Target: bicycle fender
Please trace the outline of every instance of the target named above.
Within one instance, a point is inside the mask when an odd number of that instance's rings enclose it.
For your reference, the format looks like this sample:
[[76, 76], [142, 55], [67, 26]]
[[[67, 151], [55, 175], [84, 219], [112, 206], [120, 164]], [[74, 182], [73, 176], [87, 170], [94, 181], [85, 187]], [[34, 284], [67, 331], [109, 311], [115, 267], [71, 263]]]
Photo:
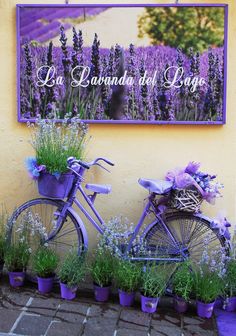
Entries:
[[88, 240], [88, 236], [87, 231], [83, 222], [81, 218], [80, 217], [72, 207], [69, 207], [67, 211], [71, 213], [74, 216], [78, 223], [80, 228], [83, 235], [84, 243], [85, 248], [88, 249], [88, 245], [89, 241]]

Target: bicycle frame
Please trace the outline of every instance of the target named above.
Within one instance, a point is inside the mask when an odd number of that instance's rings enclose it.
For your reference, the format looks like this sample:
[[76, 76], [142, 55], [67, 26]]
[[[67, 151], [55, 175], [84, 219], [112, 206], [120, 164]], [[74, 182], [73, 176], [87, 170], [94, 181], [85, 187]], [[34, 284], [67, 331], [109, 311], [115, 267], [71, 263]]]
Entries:
[[[74, 184], [66, 202], [60, 213], [60, 216], [55, 231], [52, 232], [49, 238], [49, 240], [53, 238], [60, 230], [63, 224], [63, 219], [65, 215], [67, 210], [72, 209], [72, 205], [75, 204], [99, 233], [103, 234], [106, 225], [103, 219], [95, 208], [94, 203], [96, 197], [96, 193], [91, 195], [87, 195], [83, 188], [81, 184], [83, 180], [83, 176], [86, 169], [82, 167], [80, 167], [79, 171], [76, 175]], [[156, 222], [160, 223], [166, 231], [173, 243], [176, 248], [176, 255], [181, 256], [178, 258], [136, 257], [131, 257], [130, 260], [157, 260], [174, 262], [179, 262], [185, 260], [187, 256], [179, 247], [177, 242], [172, 234], [166, 225], [163, 217], [161, 211], [157, 211], [158, 207], [154, 202], [155, 195], [150, 193], [147, 203], [144, 208], [139, 220], [134, 230], [130, 235], [130, 239], [127, 248], [125, 256], [127, 257], [128, 254], [132, 248], [132, 245], [138, 235], [143, 224], [147, 216], [150, 212], [154, 213], [155, 217], [156, 217], [154, 221], [147, 226], [146, 231], [149, 227], [151, 228]], [[97, 221], [93, 219], [93, 218], [81, 203], [76, 196], [78, 190], [96, 218]]]

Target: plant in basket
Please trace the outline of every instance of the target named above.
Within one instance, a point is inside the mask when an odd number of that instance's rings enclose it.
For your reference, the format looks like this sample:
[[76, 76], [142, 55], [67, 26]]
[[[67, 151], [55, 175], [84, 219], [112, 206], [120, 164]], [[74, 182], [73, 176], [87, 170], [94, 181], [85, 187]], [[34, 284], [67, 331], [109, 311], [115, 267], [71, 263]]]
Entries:
[[141, 273], [142, 269], [140, 265], [136, 263], [133, 263], [128, 260], [119, 259], [117, 258], [114, 262], [115, 265], [114, 270], [114, 279], [119, 292], [119, 296], [120, 304], [123, 306], [130, 306], [134, 303], [135, 295], [135, 291], [139, 288], [141, 277]]
[[25, 279], [25, 272], [29, 261], [30, 255], [30, 249], [27, 243], [26, 243], [23, 238], [22, 240], [16, 243], [12, 243], [11, 245], [8, 245], [6, 250], [5, 257], [5, 264], [8, 271], [10, 284], [13, 287], [18, 287], [23, 286]]
[[161, 264], [157, 265], [155, 263], [151, 263], [146, 266], [145, 270], [142, 275], [141, 288], [141, 308], [143, 312], [152, 313], [156, 311], [160, 296], [164, 293], [169, 279], [170, 270], [166, 266], [165, 264]]
[[83, 253], [82, 255], [78, 254], [78, 250], [72, 250], [68, 252], [68, 253], [65, 257], [59, 268], [58, 275], [60, 281], [61, 297], [64, 299], [71, 300], [75, 298], [76, 296], [76, 292], [79, 284], [84, 278], [86, 269], [85, 260], [85, 256]]
[[184, 168], [177, 169], [170, 171], [166, 174], [166, 180], [171, 181], [173, 184], [172, 196], [171, 201], [171, 205], [175, 208], [182, 211], [193, 212], [198, 212], [201, 204], [204, 199], [209, 203], [214, 204], [216, 198], [220, 196], [220, 188], [222, 188], [222, 184], [214, 182], [216, 175], [212, 175], [199, 171], [200, 163], [191, 162]]
[[38, 249], [34, 254], [32, 260], [32, 266], [34, 271], [37, 275], [38, 284], [38, 288], [39, 292], [44, 293], [49, 293], [52, 289], [56, 271], [59, 262], [59, 258], [55, 251], [45, 246], [42, 246], [38, 248]]
[[173, 276], [172, 281], [173, 292], [175, 296], [174, 299], [174, 306], [177, 312], [182, 313], [186, 312], [188, 307], [188, 301], [190, 300], [190, 296], [192, 292], [193, 286], [193, 277], [189, 263], [190, 262], [183, 262], [177, 269]]
[[99, 247], [95, 253], [90, 268], [93, 281], [94, 285], [94, 289], [95, 297], [96, 301], [103, 302], [107, 301], [109, 297], [110, 289], [113, 278], [113, 276], [114, 258], [109, 249], [99, 246]]
[[82, 159], [84, 155], [87, 131], [87, 125], [76, 118], [66, 119], [59, 125], [53, 120], [38, 120], [35, 125], [30, 125], [32, 132], [32, 138], [31, 143], [35, 151], [35, 157], [26, 158], [26, 165], [31, 177], [38, 181], [39, 193], [45, 196], [56, 198], [66, 198], [73, 184], [73, 175], [67, 168], [67, 159], [72, 156], [78, 159]]

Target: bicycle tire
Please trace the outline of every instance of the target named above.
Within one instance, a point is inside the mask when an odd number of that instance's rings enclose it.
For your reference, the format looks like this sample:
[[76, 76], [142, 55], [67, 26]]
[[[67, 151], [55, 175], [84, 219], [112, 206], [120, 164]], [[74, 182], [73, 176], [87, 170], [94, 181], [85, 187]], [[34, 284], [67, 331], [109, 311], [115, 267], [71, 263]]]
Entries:
[[[47, 236], [51, 232], [53, 223], [53, 215], [55, 220], [65, 203], [60, 200], [56, 200], [45, 198], [38, 198], [26, 202], [16, 209], [13, 213], [10, 219], [9, 223], [8, 234], [7, 238], [10, 243], [17, 239], [18, 233], [17, 231], [25, 217], [29, 212], [35, 216], [37, 213], [41, 220], [47, 232], [46, 231]], [[84, 248], [84, 237], [79, 224], [77, 220], [71, 212], [67, 211], [64, 222], [62, 224], [61, 229], [53, 239], [47, 241], [48, 245], [54, 248], [61, 258], [68, 252], [69, 248], [76, 248], [79, 254]], [[29, 247], [34, 251], [37, 245], [33, 238], [29, 241], [32, 246]], [[64, 239], [66, 236], [67, 240]], [[63, 241], [60, 239], [63, 238]]]
[[[171, 214], [167, 214], [165, 218], [165, 224], [175, 238], [178, 243], [178, 247], [182, 247], [188, 255], [188, 259], [195, 264], [200, 261], [204, 247], [208, 242], [208, 250], [215, 250], [218, 248], [224, 248], [226, 254], [229, 254], [228, 246], [225, 238], [219, 234], [217, 230], [211, 228], [210, 223], [207, 219], [197, 215], [183, 212], [176, 212]], [[143, 239], [144, 239], [149, 255], [153, 252], [165, 255], [170, 258], [177, 254], [176, 247], [172, 242], [171, 239], [163, 227], [160, 221], [157, 221], [144, 235]]]

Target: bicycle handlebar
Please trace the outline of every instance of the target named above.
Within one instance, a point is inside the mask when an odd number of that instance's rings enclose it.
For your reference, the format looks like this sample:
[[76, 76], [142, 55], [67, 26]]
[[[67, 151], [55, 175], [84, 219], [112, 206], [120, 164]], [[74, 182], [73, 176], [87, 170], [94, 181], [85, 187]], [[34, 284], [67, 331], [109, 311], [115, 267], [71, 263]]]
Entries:
[[102, 166], [102, 165], [97, 162], [99, 161], [103, 161], [108, 164], [112, 166], [114, 166], [114, 163], [105, 158], [100, 157], [95, 159], [95, 160], [88, 163], [81, 160], [78, 160], [74, 157], [69, 157], [67, 160], [67, 161], [69, 168], [72, 168], [73, 165], [77, 164], [86, 169], [89, 169], [91, 166], [96, 165], [97, 165], [102, 168], [106, 170], [108, 170]]

